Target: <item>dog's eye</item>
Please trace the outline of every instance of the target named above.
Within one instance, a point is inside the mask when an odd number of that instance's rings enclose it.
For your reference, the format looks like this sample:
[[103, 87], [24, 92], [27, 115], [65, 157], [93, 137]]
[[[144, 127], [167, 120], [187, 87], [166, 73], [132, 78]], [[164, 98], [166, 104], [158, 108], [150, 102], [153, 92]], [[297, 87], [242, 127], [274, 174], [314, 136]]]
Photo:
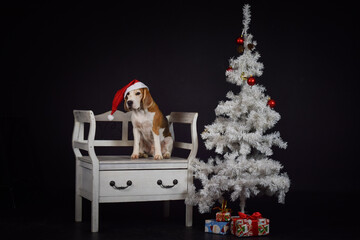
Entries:
[[142, 93], [138, 92], [137, 91], [136, 95], [140, 95]]

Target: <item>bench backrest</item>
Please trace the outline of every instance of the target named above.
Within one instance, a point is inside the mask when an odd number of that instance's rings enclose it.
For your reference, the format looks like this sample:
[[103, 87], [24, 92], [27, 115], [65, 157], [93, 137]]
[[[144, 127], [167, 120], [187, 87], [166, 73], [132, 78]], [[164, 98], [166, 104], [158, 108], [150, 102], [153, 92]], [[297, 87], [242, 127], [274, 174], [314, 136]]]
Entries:
[[[131, 112], [127, 112], [117, 111], [113, 114], [114, 118], [112, 121], [118, 122], [122, 122], [122, 136], [121, 140], [95, 140], [96, 122], [109, 122], [107, 117], [111, 112], [111, 111], [96, 115], [90, 110], [73, 110], [74, 118], [73, 145], [74, 151], [76, 156], [81, 156], [79, 149], [89, 151], [89, 153], [94, 151], [94, 147], [100, 146], [103, 147], [129, 147], [134, 145], [133, 140], [129, 140], [129, 131], [128, 127], [131, 120]], [[198, 148], [198, 140], [196, 124], [198, 115], [198, 113], [182, 112], [173, 112], [168, 116], [170, 131], [174, 140], [174, 148], [178, 148], [190, 150], [188, 159], [194, 158], [196, 156]], [[180, 142], [175, 140], [174, 127], [174, 123], [190, 124], [191, 139], [191, 143]], [[84, 139], [84, 123], [89, 123], [90, 125], [87, 140]]]

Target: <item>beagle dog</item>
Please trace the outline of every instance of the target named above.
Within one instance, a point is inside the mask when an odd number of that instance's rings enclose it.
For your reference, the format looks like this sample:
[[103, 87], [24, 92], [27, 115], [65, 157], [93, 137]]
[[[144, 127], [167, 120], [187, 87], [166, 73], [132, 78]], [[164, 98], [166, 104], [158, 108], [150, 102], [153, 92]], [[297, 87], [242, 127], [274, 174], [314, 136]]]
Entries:
[[141, 88], [132, 90], [126, 93], [124, 97], [124, 109], [127, 111], [132, 111], [131, 119], [133, 127], [134, 143], [133, 152], [130, 159], [136, 159], [144, 157], [148, 157], [148, 154], [152, 155], [156, 161], [165, 158], [170, 158], [173, 147], [173, 139], [169, 130], [169, 125], [167, 120], [163, 115], [158, 106], [154, 101], [148, 89], [149, 88]]

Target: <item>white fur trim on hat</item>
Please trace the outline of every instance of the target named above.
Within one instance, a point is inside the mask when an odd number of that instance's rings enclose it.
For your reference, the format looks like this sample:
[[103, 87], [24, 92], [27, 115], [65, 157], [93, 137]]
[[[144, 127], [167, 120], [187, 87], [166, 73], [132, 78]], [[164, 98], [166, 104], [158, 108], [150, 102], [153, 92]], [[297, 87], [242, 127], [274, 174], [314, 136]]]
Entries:
[[125, 98], [127, 93], [131, 91], [136, 89], [145, 88], [149, 89], [145, 84], [141, 82], [138, 82], [134, 84], [127, 88], [124, 94], [124, 98]]

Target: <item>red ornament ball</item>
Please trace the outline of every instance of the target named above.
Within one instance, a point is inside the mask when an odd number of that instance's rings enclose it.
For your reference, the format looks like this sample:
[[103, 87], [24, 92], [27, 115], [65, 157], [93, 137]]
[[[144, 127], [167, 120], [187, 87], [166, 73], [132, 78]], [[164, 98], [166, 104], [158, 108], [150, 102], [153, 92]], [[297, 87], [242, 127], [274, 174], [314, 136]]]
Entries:
[[273, 99], [269, 99], [267, 104], [270, 108], [274, 108], [276, 104], [276, 103]]
[[256, 82], [254, 77], [249, 77], [247, 80], [248, 85], [253, 86]]
[[236, 39], [236, 43], [241, 45], [244, 44], [244, 38], [243, 37], [239, 37]]
[[230, 65], [227, 69], [227, 71], [231, 71], [232, 69], [232, 67]]

